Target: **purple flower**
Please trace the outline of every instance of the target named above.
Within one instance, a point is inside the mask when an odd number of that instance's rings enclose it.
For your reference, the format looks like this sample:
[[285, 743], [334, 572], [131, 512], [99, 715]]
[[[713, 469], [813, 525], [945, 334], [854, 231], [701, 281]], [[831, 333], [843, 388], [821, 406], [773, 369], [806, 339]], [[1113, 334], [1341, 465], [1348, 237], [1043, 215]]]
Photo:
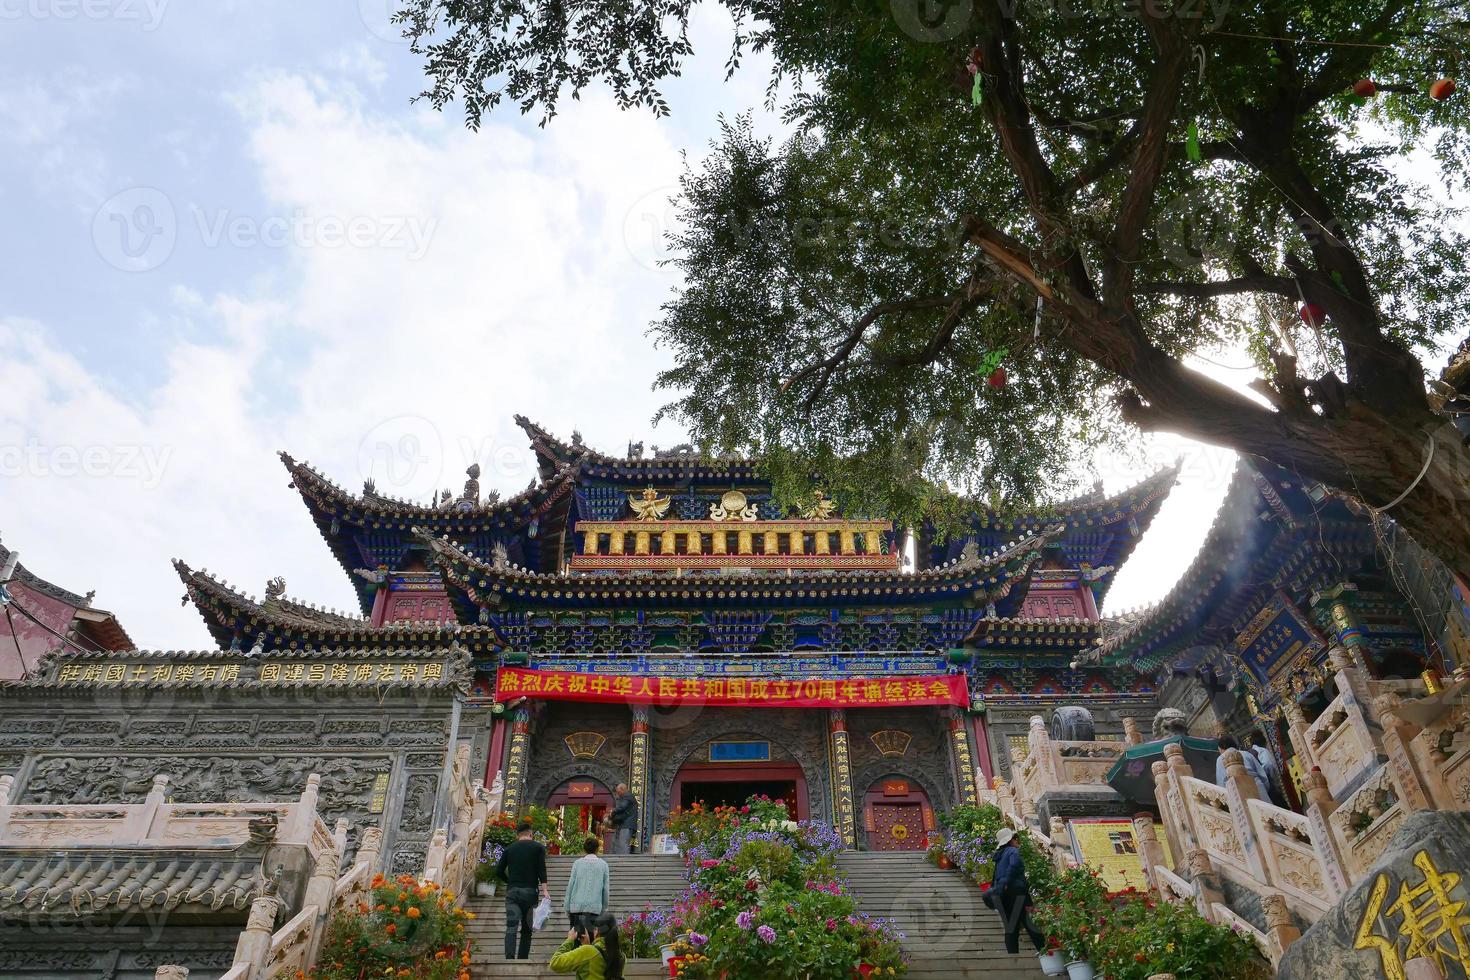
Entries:
[[757, 929], [757, 933], [760, 939], [767, 944], [774, 943], [776, 936], [774, 929], [768, 925], [762, 925]]
[[698, 947], [702, 946], [708, 942], [708, 936], [691, 931], [689, 935], [689, 941], [693, 946]]
[[744, 930], [749, 930], [754, 923], [754, 916], [751, 911], [747, 910], [738, 914], [736, 920], [738, 927]]

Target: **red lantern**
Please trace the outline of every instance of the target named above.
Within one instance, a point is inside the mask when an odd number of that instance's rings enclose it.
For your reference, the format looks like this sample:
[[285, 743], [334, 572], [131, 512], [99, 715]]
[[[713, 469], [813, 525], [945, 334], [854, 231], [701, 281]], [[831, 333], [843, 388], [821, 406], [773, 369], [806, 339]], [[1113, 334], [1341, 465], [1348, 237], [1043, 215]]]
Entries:
[[1353, 87], [1354, 94], [1363, 98], [1370, 98], [1376, 95], [1376, 85], [1371, 79], [1365, 78], [1356, 82]]
[[1455, 82], [1450, 78], [1446, 77], [1442, 77], [1433, 82], [1429, 88], [1429, 96], [1436, 101], [1444, 100], [1454, 93], [1455, 89]]
[[990, 374], [987, 379], [987, 383], [990, 387], [998, 389], [1004, 388], [1007, 382], [1007, 375], [1006, 370], [1002, 367], [996, 367]]
[[1326, 311], [1317, 304], [1308, 302], [1300, 308], [1301, 319], [1310, 327], [1319, 327], [1326, 321]]

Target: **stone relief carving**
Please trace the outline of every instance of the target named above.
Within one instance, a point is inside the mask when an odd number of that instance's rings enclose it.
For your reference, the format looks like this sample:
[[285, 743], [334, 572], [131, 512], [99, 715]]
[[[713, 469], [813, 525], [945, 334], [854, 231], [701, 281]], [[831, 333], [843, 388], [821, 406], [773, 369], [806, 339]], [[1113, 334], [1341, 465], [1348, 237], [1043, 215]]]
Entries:
[[405, 833], [420, 834], [426, 831], [432, 821], [438, 780], [436, 775], [416, 774], [409, 777], [405, 788], [399, 826]]
[[[576, 760], [554, 768], [540, 769], [537, 763], [542, 762], [533, 756], [531, 769], [534, 775], [529, 783], [524, 799], [527, 803], [544, 806], [552, 791], [570, 780], [578, 778], [589, 778], [598, 780], [610, 793], [619, 782], [626, 782], [628, 778], [628, 768], [617, 769], [599, 760]], [[554, 752], [557, 746], [549, 746], [547, 751]]]
[[170, 799], [179, 803], [285, 801], [299, 796], [312, 772], [320, 774], [319, 811], [329, 824], [343, 816], [356, 825], [375, 823], [378, 817], [367, 812], [376, 776], [391, 770], [391, 760], [385, 757], [337, 757], [310, 755], [262, 755], [250, 757], [49, 757], [40, 759], [24, 785], [20, 802], [47, 805], [140, 802], [146, 795], [156, 774], [168, 774]]

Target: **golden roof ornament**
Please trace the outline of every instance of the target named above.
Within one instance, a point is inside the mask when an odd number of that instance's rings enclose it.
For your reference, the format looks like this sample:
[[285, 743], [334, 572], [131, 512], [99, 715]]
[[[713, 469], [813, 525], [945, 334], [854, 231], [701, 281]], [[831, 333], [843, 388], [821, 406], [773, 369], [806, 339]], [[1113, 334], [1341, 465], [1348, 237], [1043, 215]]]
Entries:
[[835, 503], [825, 495], [822, 490], [818, 489], [813, 492], [812, 501], [802, 507], [800, 513], [803, 518], [809, 520], [827, 520], [833, 517], [835, 510]]
[[743, 521], [752, 522], [758, 520], [759, 516], [757, 505], [749, 504], [746, 497], [741, 491], [731, 489], [723, 494], [719, 503], [711, 504], [710, 519], [716, 521]]
[[670, 506], [671, 498], [667, 496], [659, 497], [656, 490], [650, 485], [637, 496], [629, 492], [628, 501], [638, 520], [643, 521], [655, 521], [662, 520], [666, 515]]

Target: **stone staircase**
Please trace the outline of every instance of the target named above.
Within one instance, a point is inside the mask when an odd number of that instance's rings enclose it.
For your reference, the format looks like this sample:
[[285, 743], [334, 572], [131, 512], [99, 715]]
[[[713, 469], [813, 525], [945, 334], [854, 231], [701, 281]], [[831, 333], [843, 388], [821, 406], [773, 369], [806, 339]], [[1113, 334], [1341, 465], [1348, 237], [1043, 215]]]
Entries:
[[[1030, 952], [1012, 956], [1006, 953], [999, 917], [981, 902], [979, 890], [956, 872], [937, 870], [918, 853], [847, 853], [839, 856], [838, 866], [865, 913], [892, 919], [907, 938], [904, 945], [911, 957], [910, 980], [982, 978], [986, 980], [1037, 980], [1043, 976]], [[546, 928], [534, 935], [530, 960], [512, 963], [503, 959], [504, 897], [474, 898], [465, 906], [477, 915], [468, 928], [475, 945], [472, 971], [475, 978], [555, 978], [544, 966], [569, 929], [561, 901], [574, 856], [548, 857], [548, 881], [553, 898], [553, 916]], [[611, 872], [611, 911], [620, 918], [651, 905], [658, 908], [669, 905], [686, 887], [682, 859], [674, 856], [607, 856]], [[657, 961], [630, 961], [625, 972], [627, 980], [644, 980], [668, 975]], [[1021, 939], [1023, 952], [1031, 947], [1023, 932]]]
[[[574, 856], [548, 856], [547, 874], [554, 913], [544, 929], [534, 934], [529, 960], [511, 964], [504, 959], [505, 903], [502, 892], [491, 898], [474, 898], [464, 906], [476, 915], [467, 929], [475, 945], [472, 967], [473, 977], [557, 977], [544, 966], [564, 940], [570, 926], [562, 903]], [[651, 905], [656, 908], [669, 906], [687, 887], [682, 857], [669, 855], [604, 855], [610, 869], [610, 911], [620, 919]], [[659, 962], [642, 963], [634, 960], [625, 971], [627, 978], [667, 976], [667, 972]]]
[[917, 852], [852, 852], [839, 855], [837, 865], [866, 914], [892, 919], [906, 938], [903, 944], [910, 957], [909, 980], [952, 980], [956, 978], [984, 978], [988, 980], [1038, 980], [1044, 976], [1024, 931], [1020, 938], [1022, 953], [1014, 956], [1005, 952], [1004, 937], [999, 915], [985, 906], [978, 888], [958, 872], [938, 870]]

